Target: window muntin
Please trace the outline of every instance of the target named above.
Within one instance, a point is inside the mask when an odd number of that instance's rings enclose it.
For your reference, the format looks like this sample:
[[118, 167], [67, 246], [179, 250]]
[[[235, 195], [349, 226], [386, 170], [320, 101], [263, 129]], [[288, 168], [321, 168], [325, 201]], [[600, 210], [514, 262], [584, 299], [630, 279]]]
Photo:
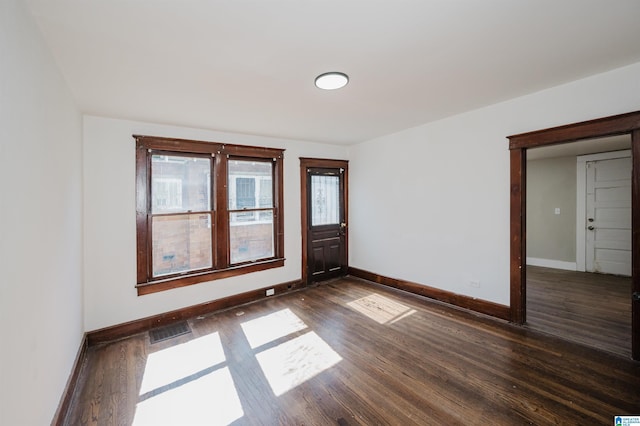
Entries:
[[137, 287], [139, 295], [276, 267], [284, 266], [284, 227], [280, 210], [283, 204], [283, 150], [145, 136], [133, 136], [136, 140], [137, 270]]

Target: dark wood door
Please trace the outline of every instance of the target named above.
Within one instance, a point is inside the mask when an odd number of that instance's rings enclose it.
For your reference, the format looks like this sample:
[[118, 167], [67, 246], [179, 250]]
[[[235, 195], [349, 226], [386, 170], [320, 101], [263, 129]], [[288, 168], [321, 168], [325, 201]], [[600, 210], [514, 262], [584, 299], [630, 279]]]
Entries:
[[317, 282], [347, 274], [347, 238], [345, 173], [346, 169], [342, 167], [306, 167], [307, 217], [307, 239], [307, 267], [306, 275], [309, 282]]

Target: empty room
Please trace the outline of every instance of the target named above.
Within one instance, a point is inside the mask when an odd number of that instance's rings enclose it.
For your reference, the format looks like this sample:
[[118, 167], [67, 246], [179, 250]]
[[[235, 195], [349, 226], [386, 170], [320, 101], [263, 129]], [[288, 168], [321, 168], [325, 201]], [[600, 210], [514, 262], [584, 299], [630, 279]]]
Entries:
[[633, 0], [458, 0], [399, 1], [3, 0], [0, 4], [0, 183], [0, 317], [7, 332], [0, 346], [0, 425], [399, 425], [640, 424], [640, 2]]

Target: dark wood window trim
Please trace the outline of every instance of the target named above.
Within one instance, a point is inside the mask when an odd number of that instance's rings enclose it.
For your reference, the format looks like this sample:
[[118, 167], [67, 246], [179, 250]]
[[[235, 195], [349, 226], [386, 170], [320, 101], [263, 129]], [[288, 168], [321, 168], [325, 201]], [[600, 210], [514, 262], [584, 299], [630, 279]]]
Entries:
[[[526, 151], [530, 148], [577, 141], [585, 139], [625, 134], [630, 134], [632, 143], [632, 287], [634, 292], [640, 293], [640, 110], [624, 114], [618, 115], [562, 126], [515, 135], [508, 136], [510, 153], [510, 174], [511, 178], [510, 193], [511, 212], [510, 217], [510, 239], [511, 243], [510, 258], [511, 321], [518, 324], [526, 323]], [[634, 301], [632, 308], [632, 357], [636, 360], [640, 359], [640, 301]]]
[[[213, 280], [284, 266], [283, 170], [283, 156], [284, 150], [280, 149], [226, 144], [217, 142], [209, 142], [139, 135], [132, 135], [136, 141], [136, 229], [137, 251], [137, 295], [143, 295]], [[213, 172], [211, 176], [211, 197], [213, 221], [212, 234], [212, 268], [173, 276], [153, 278], [151, 273], [150, 210], [150, 172], [151, 156], [154, 152], [211, 156], [213, 160]], [[273, 185], [274, 257], [236, 264], [230, 263], [228, 192], [228, 159], [263, 161], [268, 160], [273, 162]]]

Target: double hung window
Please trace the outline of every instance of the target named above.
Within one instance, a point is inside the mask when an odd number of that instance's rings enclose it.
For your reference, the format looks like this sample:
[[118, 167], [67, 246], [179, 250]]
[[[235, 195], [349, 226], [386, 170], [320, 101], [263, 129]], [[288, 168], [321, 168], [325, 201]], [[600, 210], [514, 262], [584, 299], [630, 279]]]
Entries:
[[284, 265], [282, 206], [282, 172], [283, 150], [144, 136], [134, 136], [136, 141], [137, 217], [137, 282], [138, 294], [144, 294]]

